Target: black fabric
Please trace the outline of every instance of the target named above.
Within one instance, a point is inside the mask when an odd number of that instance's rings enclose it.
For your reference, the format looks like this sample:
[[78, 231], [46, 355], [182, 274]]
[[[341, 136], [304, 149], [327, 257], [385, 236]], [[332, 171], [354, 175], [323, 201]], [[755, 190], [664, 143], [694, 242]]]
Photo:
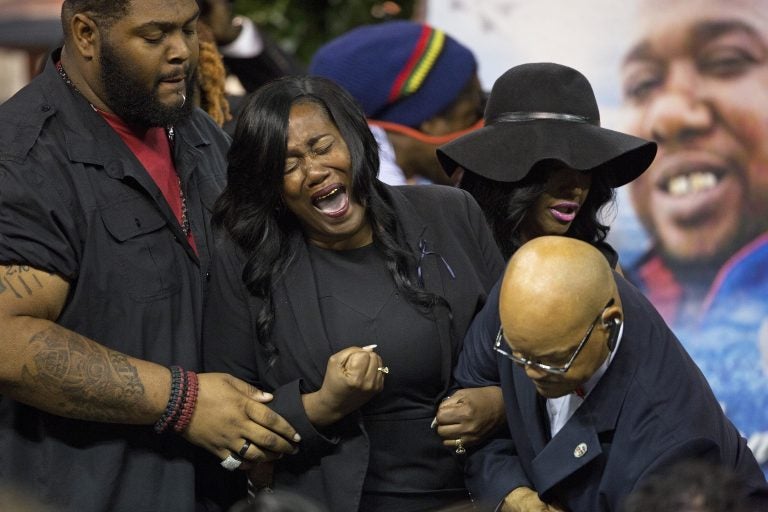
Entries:
[[430, 427], [437, 401], [442, 390], [438, 337], [434, 319], [420, 312], [397, 294], [393, 281], [378, 250], [372, 245], [347, 251], [334, 251], [321, 249], [311, 246], [309, 251], [316, 280], [326, 335], [336, 351], [349, 347], [376, 344], [375, 350], [389, 370], [383, 390], [362, 407], [363, 422], [370, 441], [369, 467], [364, 484], [361, 509], [368, 511], [401, 510], [419, 510], [452, 504], [460, 494], [467, 498], [461, 465]]
[[617, 187], [628, 183], [640, 175], [653, 161], [658, 146], [653, 142], [601, 127], [599, 111], [592, 87], [583, 75], [574, 69], [562, 65], [544, 62], [523, 64], [513, 67], [500, 76], [494, 84], [484, 113], [485, 126], [438, 148], [437, 156], [445, 171], [450, 175], [458, 166], [492, 180], [503, 182], [516, 182], [525, 178], [538, 161], [557, 160], [572, 169], [602, 173], [608, 186]]
[[[241, 280], [245, 256], [226, 238], [218, 248], [213, 266], [204, 325], [204, 361], [207, 369], [228, 372], [273, 392], [275, 397], [270, 406], [289, 421], [302, 436], [298, 454], [281, 458], [275, 466], [275, 488], [290, 490], [317, 500], [332, 511], [359, 511], [371, 455], [370, 422], [358, 411], [329, 428], [319, 432], [308, 419], [302, 405], [301, 394], [317, 390], [322, 384], [328, 359], [336, 350], [326, 331], [326, 318], [322, 315], [317, 280], [304, 239], [298, 234], [291, 243], [297, 255], [282, 278], [273, 284], [272, 291], [276, 314], [272, 338], [279, 351], [278, 361], [270, 368], [254, 329], [254, 320], [260, 309], [260, 302], [249, 294]], [[432, 349], [432, 357], [440, 364], [438, 389], [446, 389], [467, 325], [484, 302], [488, 291], [503, 270], [503, 261], [477, 204], [465, 191], [443, 186], [386, 187], [414, 260], [420, 262], [425, 289], [444, 297], [451, 307], [436, 306], [433, 311], [435, 340], [419, 340], [420, 345]], [[436, 435], [428, 428], [437, 403], [430, 416], [413, 420], [414, 427], [401, 436]], [[351, 288], [356, 281], [349, 277], [344, 283]], [[428, 471], [422, 471], [419, 478], [429, 478]], [[386, 350], [387, 341], [381, 341], [382, 349]], [[420, 246], [428, 248], [422, 257]]]
[[[191, 249], [157, 186], [118, 136], [80, 95], [64, 84], [54, 68], [56, 53], [39, 77], [0, 107], [0, 263], [29, 265], [64, 277], [70, 284], [70, 294], [57, 323], [119, 352], [168, 366], [174, 364], [193, 370], [200, 368], [201, 313], [213, 235], [209, 229], [210, 210], [225, 181], [227, 137], [201, 110], [176, 126], [174, 157], [182, 182], [199, 256]], [[173, 511], [194, 509], [194, 483], [193, 460], [196, 449], [178, 436], [157, 436], [150, 426], [122, 426], [58, 418], [0, 396], [0, 484], [16, 486], [59, 511]]]

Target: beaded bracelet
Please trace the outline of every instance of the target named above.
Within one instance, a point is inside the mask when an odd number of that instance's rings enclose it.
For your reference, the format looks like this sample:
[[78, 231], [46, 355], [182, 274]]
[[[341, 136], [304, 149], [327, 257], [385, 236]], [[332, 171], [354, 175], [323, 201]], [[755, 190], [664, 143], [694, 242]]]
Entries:
[[169, 400], [163, 413], [159, 420], [154, 425], [155, 432], [159, 434], [165, 431], [168, 427], [173, 417], [181, 406], [183, 390], [184, 372], [182, 368], [178, 366], [170, 366], [171, 376], [171, 391]]
[[187, 371], [187, 384], [180, 416], [175, 422], [173, 427], [175, 432], [180, 433], [188, 426], [191, 420], [192, 414], [195, 408], [198, 394], [198, 381], [197, 374], [192, 371]]
[[181, 414], [188, 390], [188, 378], [187, 372], [182, 369], [181, 370], [182, 375], [181, 380], [181, 391], [180, 398], [178, 402], [175, 406], [173, 412], [170, 417], [164, 430], [168, 430], [177, 422], [181, 415]]

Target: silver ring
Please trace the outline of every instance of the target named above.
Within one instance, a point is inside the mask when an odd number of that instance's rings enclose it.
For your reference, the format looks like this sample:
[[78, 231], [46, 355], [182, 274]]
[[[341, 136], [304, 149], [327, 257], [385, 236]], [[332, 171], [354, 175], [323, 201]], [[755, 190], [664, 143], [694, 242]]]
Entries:
[[220, 465], [229, 471], [233, 471], [239, 468], [243, 461], [239, 458], [230, 454], [228, 457], [221, 461]]
[[247, 451], [251, 445], [251, 443], [249, 440], [245, 440], [245, 441], [238, 453], [239, 458], [244, 459], [246, 459], [246, 455]]
[[378, 367], [377, 370], [378, 371], [382, 373], [387, 374], [389, 373], [389, 368], [386, 366], [382, 366], [384, 367]]
[[461, 438], [459, 438], [455, 440], [455, 447], [456, 445], [455, 452], [456, 454], [460, 455], [465, 454], [466, 450], [462, 443]]

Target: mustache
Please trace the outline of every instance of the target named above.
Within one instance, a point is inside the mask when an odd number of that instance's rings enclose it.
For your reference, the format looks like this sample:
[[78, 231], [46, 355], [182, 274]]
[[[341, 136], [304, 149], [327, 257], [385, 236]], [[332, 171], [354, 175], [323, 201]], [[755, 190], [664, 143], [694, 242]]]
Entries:
[[183, 67], [174, 71], [162, 74], [157, 78], [157, 83], [167, 80], [177, 78], [183, 76], [187, 81], [191, 77], [192, 71], [193, 71], [189, 65]]

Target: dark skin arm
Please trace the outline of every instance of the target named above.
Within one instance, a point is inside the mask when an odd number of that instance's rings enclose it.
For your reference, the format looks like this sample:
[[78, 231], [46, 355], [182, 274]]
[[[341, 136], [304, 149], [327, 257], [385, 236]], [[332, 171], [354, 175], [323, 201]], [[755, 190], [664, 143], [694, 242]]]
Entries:
[[[112, 423], [152, 425], [164, 412], [170, 394], [170, 371], [164, 366], [122, 354], [55, 323], [63, 308], [70, 288], [70, 284], [59, 276], [22, 265], [0, 265], [0, 330], [3, 340], [0, 356], [0, 394], [53, 414], [78, 419]], [[190, 424], [183, 434], [185, 438], [223, 458], [239, 450], [246, 438], [255, 443], [246, 456], [252, 460], [269, 460], [281, 453], [293, 452], [296, 432], [286, 421], [262, 403], [271, 400], [269, 396], [228, 374], [199, 374], [199, 392], [197, 404]]]
[[507, 424], [501, 389], [498, 385], [484, 387], [460, 389], [441, 402], [436, 415], [437, 432], [443, 440], [443, 444], [450, 448], [455, 448], [457, 439], [461, 439], [464, 446], [471, 446], [484, 440]]

